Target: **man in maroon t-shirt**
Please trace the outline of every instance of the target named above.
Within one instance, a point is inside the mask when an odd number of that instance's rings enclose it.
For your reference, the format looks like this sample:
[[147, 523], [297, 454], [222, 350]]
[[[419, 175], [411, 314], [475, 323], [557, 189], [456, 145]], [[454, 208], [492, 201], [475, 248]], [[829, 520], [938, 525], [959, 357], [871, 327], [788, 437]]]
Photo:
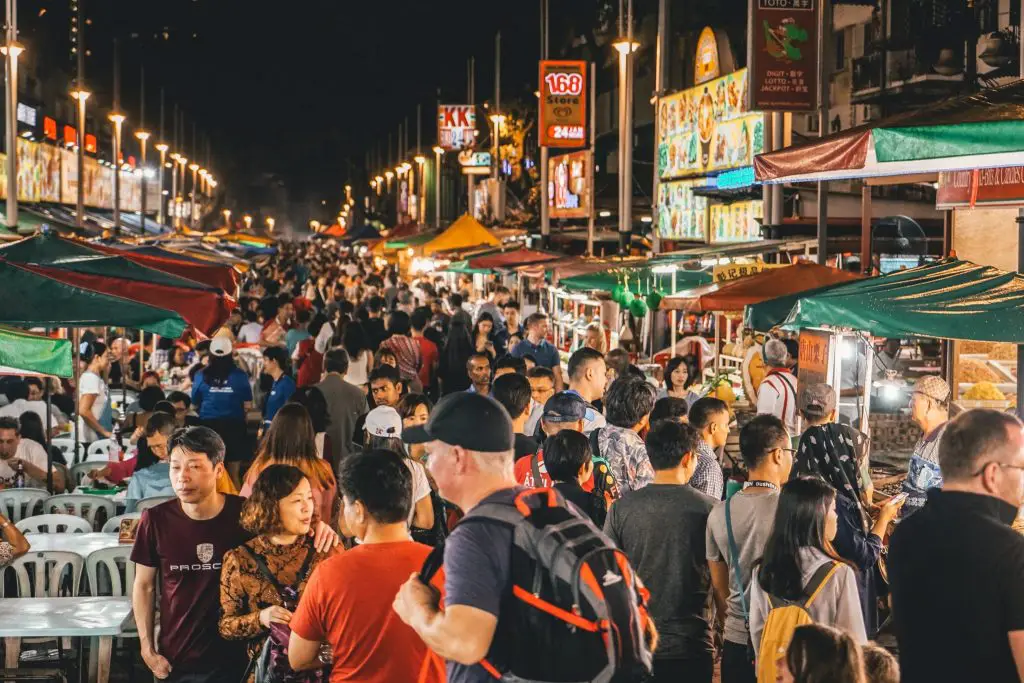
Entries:
[[439, 350], [435, 344], [422, 335], [430, 320], [430, 310], [424, 306], [414, 310], [411, 316], [411, 324], [412, 338], [418, 345], [420, 349], [421, 361], [418, 377], [426, 393], [429, 391], [434, 378], [439, 360]]
[[[142, 515], [131, 557], [137, 566], [132, 598], [133, 611], [138, 629], [142, 657], [156, 678], [181, 683], [214, 683], [239, 680], [246, 664], [242, 641], [223, 641], [218, 632], [221, 562], [224, 554], [250, 538], [239, 524], [243, 498], [217, 492], [216, 482], [223, 469], [224, 443], [214, 431], [205, 427], [191, 427], [176, 431], [170, 441], [170, 479], [177, 498], [147, 510]], [[316, 547], [322, 550], [337, 544], [337, 536], [322, 522], [316, 529]], [[158, 575], [161, 587], [159, 644], [154, 642], [154, 596]]]

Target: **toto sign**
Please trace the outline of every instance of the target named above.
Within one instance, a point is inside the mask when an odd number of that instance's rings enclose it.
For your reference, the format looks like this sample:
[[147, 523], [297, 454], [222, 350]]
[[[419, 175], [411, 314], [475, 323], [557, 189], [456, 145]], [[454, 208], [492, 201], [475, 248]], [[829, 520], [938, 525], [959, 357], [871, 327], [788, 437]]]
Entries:
[[587, 138], [586, 121], [587, 79], [587, 63], [583, 61], [564, 61], [546, 60], [540, 62], [539, 82], [540, 86], [540, 109], [539, 113], [540, 129], [540, 145], [548, 147], [564, 147], [570, 148], [586, 146]]

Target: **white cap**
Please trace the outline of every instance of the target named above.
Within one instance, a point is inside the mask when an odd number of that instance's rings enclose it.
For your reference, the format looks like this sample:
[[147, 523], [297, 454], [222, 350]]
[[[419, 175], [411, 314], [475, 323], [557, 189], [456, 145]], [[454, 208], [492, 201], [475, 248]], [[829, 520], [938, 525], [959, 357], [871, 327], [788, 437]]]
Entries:
[[372, 436], [388, 438], [401, 438], [402, 432], [402, 420], [399, 414], [394, 408], [387, 406], [378, 406], [368, 413], [365, 422], [365, 428], [368, 434]]
[[232, 343], [230, 339], [224, 336], [212, 338], [209, 349], [211, 355], [221, 357], [231, 355], [233, 348]]

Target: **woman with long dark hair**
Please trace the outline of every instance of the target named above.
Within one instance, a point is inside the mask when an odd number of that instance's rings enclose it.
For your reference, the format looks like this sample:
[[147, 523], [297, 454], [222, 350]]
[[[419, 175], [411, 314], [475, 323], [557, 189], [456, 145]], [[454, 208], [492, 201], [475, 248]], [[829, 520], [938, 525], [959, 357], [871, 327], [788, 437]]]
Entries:
[[773, 669], [780, 652], [765, 652], [778, 647], [785, 648], [789, 643], [767, 643], [762, 647], [762, 634], [769, 612], [785, 602], [804, 603], [808, 594], [817, 594], [806, 609], [815, 622], [845, 630], [859, 643], [867, 642], [854, 568], [842, 561], [831, 546], [837, 532], [836, 491], [819, 478], [799, 477], [784, 484], [780, 495], [773, 528], [766, 544], [762, 559], [751, 582], [749, 613], [751, 639], [758, 657], [757, 668], [760, 673], [765, 666]]
[[349, 356], [350, 360], [349, 367], [344, 379], [348, 382], [365, 390], [368, 383], [369, 374], [373, 367], [373, 351], [368, 337], [362, 323], [357, 321], [352, 321], [345, 325], [342, 344]]
[[318, 456], [316, 446], [316, 436], [311, 418], [305, 407], [297, 403], [287, 403], [278, 411], [260, 444], [257, 456], [245, 476], [239, 494], [247, 498], [251, 493], [255, 482], [263, 471], [272, 465], [288, 465], [299, 468], [309, 480], [316, 503], [317, 519], [333, 526], [338, 506], [336, 481], [330, 464]]
[[492, 363], [495, 358], [495, 348], [491, 338], [494, 328], [494, 318], [489, 312], [484, 312], [479, 315], [473, 328], [472, 339], [475, 351], [488, 354], [491, 358]]
[[210, 344], [208, 365], [195, 374], [192, 392], [192, 403], [201, 425], [209, 427], [220, 435], [225, 445], [225, 461], [227, 470], [234, 484], [238, 487], [241, 464], [251, 456], [246, 425], [246, 416], [252, 405], [253, 395], [248, 375], [236, 365], [232, 355], [233, 349], [231, 342], [224, 337], [213, 339]]
[[452, 317], [447, 341], [441, 353], [439, 368], [439, 376], [442, 395], [467, 390], [471, 383], [467, 370], [467, 361], [474, 351], [474, 346], [468, 329], [462, 318]]
[[331, 465], [332, 471], [336, 469], [337, 463], [335, 456], [336, 448], [327, 434], [327, 430], [330, 420], [327, 402], [322, 391], [314, 386], [300, 388], [292, 395], [290, 402], [297, 403], [305, 407], [309, 414], [315, 435], [315, 439], [318, 456], [326, 461]]
[[418, 382], [419, 371], [422, 360], [419, 344], [411, 336], [411, 325], [410, 316], [403, 311], [395, 311], [390, 314], [388, 321], [388, 337], [381, 343], [379, 350], [390, 350], [395, 355], [403, 382], [407, 383]]

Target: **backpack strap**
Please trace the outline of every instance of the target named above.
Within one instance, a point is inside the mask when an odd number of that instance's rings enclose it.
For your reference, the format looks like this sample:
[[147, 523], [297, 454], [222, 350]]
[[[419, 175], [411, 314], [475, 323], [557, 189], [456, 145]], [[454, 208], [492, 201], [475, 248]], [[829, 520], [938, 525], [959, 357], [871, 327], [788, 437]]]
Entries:
[[824, 587], [827, 583], [840, 567], [842, 563], [835, 561], [831, 561], [823, 564], [815, 571], [804, 590], [805, 599], [803, 603], [804, 609], [809, 609]]
[[733, 527], [731, 519], [731, 502], [735, 496], [728, 498], [725, 502], [725, 519], [731, 563], [733, 568], [733, 573], [740, 596], [745, 624], [749, 621], [749, 610], [744, 587], [742, 582], [739, 565], [739, 550], [734, 535]]
[[539, 454], [535, 454], [530, 457], [530, 463], [533, 480], [533, 486], [538, 487], [543, 486], [543, 481], [539, 467]]
[[600, 451], [599, 447], [598, 436], [602, 429], [603, 428], [596, 428], [590, 433], [589, 438], [592, 458], [600, 458]]

